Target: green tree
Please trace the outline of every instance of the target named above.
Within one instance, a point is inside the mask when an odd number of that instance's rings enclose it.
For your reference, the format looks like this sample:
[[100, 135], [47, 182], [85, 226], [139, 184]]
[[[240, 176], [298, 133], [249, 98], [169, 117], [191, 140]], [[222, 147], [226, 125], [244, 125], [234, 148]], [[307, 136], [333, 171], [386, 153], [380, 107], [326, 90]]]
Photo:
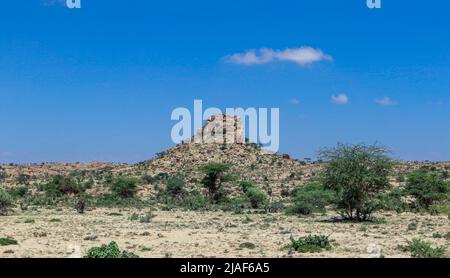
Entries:
[[211, 203], [217, 203], [225, 197], [225, 193], [222, 187], [224, 182], [232, 181], [232, 176], [227, 173], [230, 169], [230, 165], [226, 164], [218, 163], [210, 163], [201, 167], [201, 171], [205, 173], [205, 177], [203, 178], [201, 182], [208, 191], [208, 196]]
[[335, 191], [337, 196], [337, 204], [342, 216], [359, 221], [364, 221], [369, 219], [372, 212], [373, 212], [381, 207], [379, 199], [382, 192], [390, 187], [389, 176], [391, 170], [393, 166], [393, 162], [387, 155], [389, 151], [387, 148], [376, 145], [369, 145], [359, 144], [355, 145], [339, 144], [336, 147], [322, 150], [319, 157], [328, 163], [323, 172], [323, 183], [325, 187]]
[[134, 198], [137, 192], [137, 185], [138, 181], [134, 178], [130, 177], [119, 177], [115, 179], [114, 179], [112, 184], [111, 186], [111, 190], [114, 195], [123, 199]]
[[66, 194], [78, 194], [84, 191], [81, 185], [76, 181], [72, 178], [66, 176], [58, 175], [52, 177], [52, 179], [48, 183], [44, 185], [44, 188], [46, 192], [49, 196], [55, 197], [59, 197]]
[[406, 192], [416, 198], [416, 204], [418, 208], [423, 208], [427, 209], [431, 206], [436, 202], [443, 200], [447, 198], [450, 186], [449, 183], [444, 180], [440, 174], [433, 172], [429, 172], [425, 170], [420, 170], [409, 174], [406, 186]]

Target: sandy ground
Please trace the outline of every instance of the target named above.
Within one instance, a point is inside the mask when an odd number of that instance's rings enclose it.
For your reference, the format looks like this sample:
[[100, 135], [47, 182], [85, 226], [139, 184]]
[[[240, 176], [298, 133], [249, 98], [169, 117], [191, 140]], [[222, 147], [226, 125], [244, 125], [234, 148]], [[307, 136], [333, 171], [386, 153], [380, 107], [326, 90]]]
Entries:
[[[408, 253], [404, 253], [397, 247], [414, 238], [421, 238], [432, 242], [436, 245], [448, 245], [450, 241], [444, 238], [434, 238], [433, 233], [445, 234], [450, 231], [450, 223], [447, 215], [434, 216], [408, 213], [399, 214], [389, 213], [377, 215], [385, 220], [375, 223], [337, 223], [330, 220], [337, 215], [331, 214], [300, 218], [281, 214], [234, 214], [227, 212], [207, 212], [159, 211], [154, 212], [155, 216], [150, 223], [141, 223], [137, 221], [132, 221], [128, 218], [132, 213], [145, 214], [146, 210], [126, 209], [96, 209], [81, 215], [69, 208], [51, 209], [37, 209], [22, 212], [17, 211], [10, 216], [0, 217], [0, 237], [12, 237], [18, 241], [19, 245], [0, 246], [0, 257], [79, 257], [85, 254], [88, 248], [115, 240], [122, 250], [133, 252], [142, 257], [180, 257], [184, 258], [197, 257], [345, 257], [368, 257], [367, 248], [369, 244], [377, 244], [382, 248], [384, 257], [409, 257]], [[329, 235], [333, 246], [332, 250], [313, 254], [291, 253], [281, 247], [289, 243], [291, 235], [297, 238], [310, 234], [320, 234]], [[255, 245], [254, 249], [240, 248], [241, 243], [251, 242]], [[415, 220], [418, 224], [416, 230], [408, 229], [408, 225]]]

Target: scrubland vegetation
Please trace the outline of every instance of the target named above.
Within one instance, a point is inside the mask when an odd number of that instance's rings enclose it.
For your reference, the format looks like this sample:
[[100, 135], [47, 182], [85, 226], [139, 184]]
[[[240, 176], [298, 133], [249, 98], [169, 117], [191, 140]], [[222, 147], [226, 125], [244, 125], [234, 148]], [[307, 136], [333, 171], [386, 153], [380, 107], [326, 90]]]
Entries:
[[[97, 172], [72, 172], [65, 175], [48, 176], [44, 181], [36, 182], [31, 175], [18, 175], [14, 187], [0, 187], [0, 223], [7, 217], [24, 214], [30, 209], [72, 210], [82, 217], [87, 212], [99, 209], [137, 209], [144, 212], [135, 212], [126, 216], [127, 221], [149, 226], [159, 212], [183, 211], [200, 213], [216, 213], [218, 222], [223, 215], [245, 216], [243, 224], [252, 223], [251, 215], [259, 215], [271, 220], [261, 224], [260, 228], [277, 224], [277, 217], [294, 225], [303, 221], [313, 221], [320, 216], [323, 223], [346, 223], [350, 225], [360, 225], [360, 232], [367, 234], [368, 230], [400, 217], [402, 213], [450, 217], [450, 189], [448, 169], [421, 168], [406, 172], [394, 171], [397, 163], [389, 158], [389, 150], [379, 145], [341, 145], [320, 151], [321, 170], [315, 173], [302, 185], [290, 190], [282, 189], [281, 196], [274, 197], [272, 188], [268, 179], [262, 184], [243, 178], [232, 171], [232, 165], [218, 162], [206, 163], [198, 167], [203, 177], [196, 181], [190, 177], [189, 182], [199, 185], [194, 188], [188, 186], [186, 173], [169, 174], [162, 172], [153, 176], [146, 174], [128, 176], [107, 169]], [[298, 253], [325, 253], [345, 243], [333, 244], [333, 232], [328, 234], [320, 233], [301, 236], [286, 231], [286, 242], [276, 250], [287, 254]], [[405, 245], [397, 248], [401, 252], [415, 258], [448, 257], [447, 244], [436, 246], [420, 238], [418, 233], [416, 238], [405, 241]], [[110, 235], [108, 244], [90, 248], [83, 256], [89, 258], [133, 258], [138, 256], [129, 251], [120, 251], [113, 235]], [[20, 246], [20, 242], [3, 234], [0, 229], [0, 246]], [[449, 232], [433, 236], [448, 241], [450, 230], [447, 222], [444, 227]], [[239, 243], [240, 248], [249, 249], [257, 248], [252, 242]], [[148, 183], [156, 190], [150, 194], [140, 194]], [[0, 185], [9, 175], [0, 169]], [[292, 173], [288, 179], [302, 179], [302, 173]], [[417, 223], [408, 223], [408, 231], [417, 231]], [[60, 219], [53, 217], [51, 223], [59, 223]], [[235, 224], [227, 222], [228, 228]], [[152, 248], [142, 247], [148, 252]], [[113, 212], [120, 218], [121, 213]], [[33, 225], [34, 219], [27, 224]], [[352, 242], [347, 243], [351, 248]]]

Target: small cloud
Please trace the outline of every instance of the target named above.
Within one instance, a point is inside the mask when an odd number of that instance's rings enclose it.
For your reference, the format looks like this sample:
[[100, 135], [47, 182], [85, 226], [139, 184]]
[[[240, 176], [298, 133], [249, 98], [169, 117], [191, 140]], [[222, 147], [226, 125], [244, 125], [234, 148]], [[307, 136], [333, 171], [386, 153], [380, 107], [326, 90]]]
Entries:
[[385, 97], [381, 99], [376, 99], [375, 102], [380, 105], [387, 106], [397, 105], [398, 103], [398, 102], [393, 100], [388, 97]]
[[349, 103], [349, 99], [347, 95], [345, 94], [340, 94], [338, 95], [334, 95], [331, 97], [331, 101], [335, 104], [340, 105], [345, 105]]
[[304, 66], [317, 62], [322, 61], [333, 61], [332, 57], [328, 55], [323, 53], [320, 49], [316, 49], [311, 47], [301, 47], [299, 48], [290, 48], [283, 50], [276, 50], [268, 48], [264, 48], [256, 50], [255, 49], [246, 51], [247, 52], [233, 54], [225, 57], [225, 61], [231, 63], [243, 65], [249, 65], [264, 64], [276, 61], [286, 61], [293, 62], [299, 65]]
[[290, 104], [294, 105], [298, 105], [302, 102], [301, 101], [295, 98], [291, 99], [289, 101]]

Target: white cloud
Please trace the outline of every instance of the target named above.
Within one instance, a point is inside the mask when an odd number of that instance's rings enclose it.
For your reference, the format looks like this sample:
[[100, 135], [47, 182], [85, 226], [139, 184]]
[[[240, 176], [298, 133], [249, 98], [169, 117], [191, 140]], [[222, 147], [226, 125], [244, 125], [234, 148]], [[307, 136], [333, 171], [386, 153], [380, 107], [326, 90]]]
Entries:
[[331, 97], [331, 101], [335, 104], [341, 105], [345, 105], [349, 103], [349, 99], [347, 95], [345, 94], [340, 94], [338, 95], [334, 95]]
[[290, 99], [289, 102], [290, 104], [294, 105], [298, 105], [302, 102], [296, 98], [292, 98], [294, 99]]
[[290, 48], [283, 50], [276, 50], [268, 48], [264, 48], [256, 50], [255, 49], [246, 51], [245, 53], [238, 53], [230, 55], [225, 57], [225, 61], [236, 64], [247, 65], [263, 64], [268, 63], [275, 61], [286, 61], [293, 62], [299, 65], [303, 66], [311, 64], [316, 62], [323, 61], [333, 61], [332, 57], [328, 55], [323, 53], [322, 50], [309, 47], [302, 47], [298, 48]]
[[388, 97], [385, 97], [381, 99], [376, 99], [375, 102], [380, 105], [387, 106], [397, 105], [398, 103], [398, 102], [393, 100]]

